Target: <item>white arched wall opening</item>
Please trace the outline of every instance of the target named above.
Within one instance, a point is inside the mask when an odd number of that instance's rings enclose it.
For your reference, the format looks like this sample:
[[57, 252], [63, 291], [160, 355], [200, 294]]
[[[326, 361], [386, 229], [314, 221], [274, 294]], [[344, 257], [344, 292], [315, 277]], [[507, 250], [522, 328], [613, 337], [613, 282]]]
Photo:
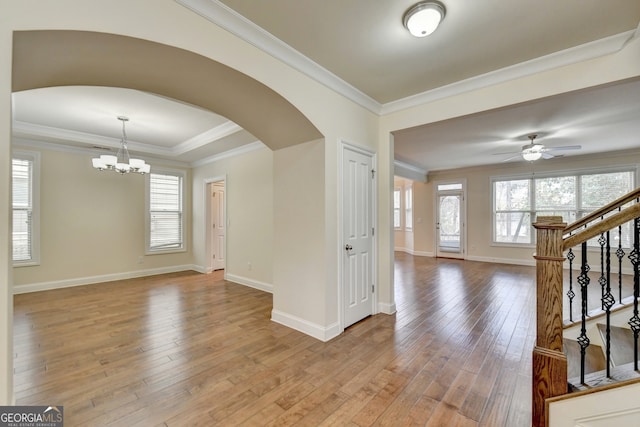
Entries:
[[[146, 40], [121, 35], [84, 31], [58, 30], [14, 31], [12, 41], [11, 92], [44, 87], [78, 85], [123, 87], [149, 92], [198, 106], [227, 117], [253, 134], [273, 150], [280, 150], [313, 140], [322, 141], [322, 134], [300, 111], [283, 97], [255, 79], [213, 60], [190, 51]], [[2, 346], [11, 349], [12, 325], [10, 270], [12, 266], [9, 261], [7, 289], [2, 290], [8, 297], [3, 305]], [[2, 371], [8, 373], [0, 386], [0, 403], [14, 403], [12, 377], [12, 351], [8, 350], [2, 362]]]

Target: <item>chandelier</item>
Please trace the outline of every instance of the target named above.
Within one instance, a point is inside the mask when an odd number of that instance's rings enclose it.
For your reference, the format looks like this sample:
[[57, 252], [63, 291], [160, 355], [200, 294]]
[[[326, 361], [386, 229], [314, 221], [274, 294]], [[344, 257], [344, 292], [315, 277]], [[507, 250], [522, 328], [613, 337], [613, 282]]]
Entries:
[[130, 157], [127, 147], [127, 140], [125, 126], [125, 124], [130, 118], [123, 116], [119, 116], [116, 118], [122, 122], [122, 134], [121, 145], [116, 154], [117, 155], [101, 155], [100, 157], [92, 159], [92, 164], [95, 169], [101, 170], [111, 170], [123, 174], [133, 172], [143, 174], [150, 172], [150, 165], [145, 163], [145, 161], [141, 159], [131, 158]]

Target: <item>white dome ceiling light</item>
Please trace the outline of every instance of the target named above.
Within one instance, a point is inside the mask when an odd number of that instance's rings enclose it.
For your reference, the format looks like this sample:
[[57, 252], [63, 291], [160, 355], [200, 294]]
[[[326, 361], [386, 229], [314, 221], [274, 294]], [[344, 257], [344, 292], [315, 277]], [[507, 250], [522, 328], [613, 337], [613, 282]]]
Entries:
[[442, 3], [435, 1], [424, 1], [416, 4], [409, 9], [405, 14], [403, 20], [403, 24], [414, 37], [425, 37], [433, 33], [438, 27], [445, 16], [446, 10]]

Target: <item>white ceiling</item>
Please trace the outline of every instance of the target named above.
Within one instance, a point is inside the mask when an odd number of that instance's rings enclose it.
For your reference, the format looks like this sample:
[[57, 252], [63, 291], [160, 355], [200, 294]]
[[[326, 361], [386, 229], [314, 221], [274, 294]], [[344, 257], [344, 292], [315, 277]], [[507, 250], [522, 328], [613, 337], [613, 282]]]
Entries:
[[[640, 0], [608, 0], [605, 9], [602, 1], [588, 0], [539, 1], [535, 0], [499, 1], [442, 0], [448, 12], [441, 27], [431, 36], [420, 39], [412, 38], [402, 25], [402, 15], [415, 1], [326, 0], [321, 2], [294, 0], [175, 0], [375, 112], [384, 113], [437, 94], [489, 76], [499, 79], [503, 71], [527, 74], [532, 63], [549, 67], [558, 66], [558, 60], [572, 55], [551, 55], [558, 51], [602, 54], [623, 48], [635, 34], [640, 20]], [[122, 128], [115, 116], [128, 115], [127, 132], [131, 152], [193, 164], [251, 144], [257, 139], [228, 120], [209, 111], [144, 92], [104, 87], [55, 87], [13, 93], [14, 135], [25, 141], [41, 141], [100, 151], [98, 147], [117, 148]], [[640, 134], [640, 81], [575, 93], [395, 132], [395, 158], [427, 171], [496, 163], [508, 158], [493, 153], [516, 151], [527, 142], [526, 134], [540, 133], [539, 141], [549, 147], [564, 145], [582, 145], [582, 150], [561, 152], [573, 155], [639, 147], [636, 136]]]

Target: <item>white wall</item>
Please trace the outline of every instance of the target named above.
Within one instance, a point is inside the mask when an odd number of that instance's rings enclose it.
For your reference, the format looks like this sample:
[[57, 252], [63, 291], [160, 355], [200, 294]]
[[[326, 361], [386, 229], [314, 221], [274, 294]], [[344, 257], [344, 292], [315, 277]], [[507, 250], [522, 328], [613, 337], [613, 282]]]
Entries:
[[216, 161], [193, 169], [193, 241], [194, 261], [200, 271], [206, 271], [209, 265], [208, 261], [205, 257], [206, 251], [206, 235], [208, 231], [206, 219], [206, 182], [214, 178], [224, 177], [226, 184], [226, 203], [227, 219], [226, 242], [227, 246], [225, 275], [226, 279], [267, 291], [272, 292], [273, 282], [273, 247], [274, 243], [273, 228], [274, 213], [273, 200], [273, 153], [267, 146], [254, 151]]
[[[327, 272], [323, 267], [326, 255], [323, 243], [325, 232], [324, 215], [324, 205], [325, 191], [323, 187], [324, 166], [323, 155], [325, 149], [323, 141], [314, 141], [274, 152], [274, 235], [278, 236], [274, 245], [274, 293], [272, 319], [295, 328], [322, 340], [328, 339], [335, 324], [328, 324], [325, 313]], [[315, 301], [312, 305], [299, 303], [306, 300]]]

